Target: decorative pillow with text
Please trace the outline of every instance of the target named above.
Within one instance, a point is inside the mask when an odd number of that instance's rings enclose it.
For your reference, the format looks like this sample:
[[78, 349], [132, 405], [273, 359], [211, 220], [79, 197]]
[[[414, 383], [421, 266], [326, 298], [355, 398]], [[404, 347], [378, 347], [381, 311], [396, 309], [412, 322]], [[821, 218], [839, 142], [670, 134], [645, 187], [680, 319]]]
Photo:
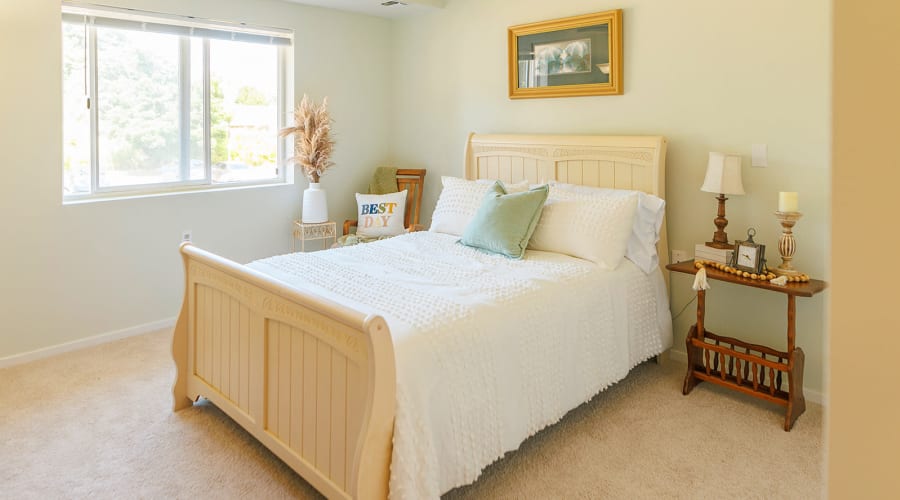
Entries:
[[395, 236], [405, 232], [404, 223], [405, 210], [407, 195], [407, 189], [399, 192], [381, 195], [363, 194], [357, 193], [356, 198], [358, 207], [357, 216], [357, 235], [364, 237], [374, 237]]

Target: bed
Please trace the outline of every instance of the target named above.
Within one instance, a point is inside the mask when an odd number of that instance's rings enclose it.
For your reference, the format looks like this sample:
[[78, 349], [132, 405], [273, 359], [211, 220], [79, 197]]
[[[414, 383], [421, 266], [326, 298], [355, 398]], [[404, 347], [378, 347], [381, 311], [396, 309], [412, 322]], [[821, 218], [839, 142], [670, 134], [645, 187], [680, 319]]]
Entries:
[[[671, 324], [663, 272], [668, 252], [663, 222], [657, 246], [659, 264], [649, 274], [626, 260], [613, 271], [598, 270], [591, 263], [561, 254], [530, 250], [524, 261], [511, 261], [457, 244], [454, 236], [431, 232], [414, 233], [371, 244], [298, 256], [277, 256], [243, 266], [186, 243], [181, 248], [185, 269], [185, 297], [173, 337], [173, 357], [178, 371], [173, 389], [174, 410], [188, 407], [201, 396], [215, 404], [327, 497], [337, 498], [433, 498], [453, 487], [475, 480], [486, 465], [628, 373], [633, 366], [671, 347]], [[666, 141], [659, 137], [471, 135], [466, 144], [465, 178], [537, 183], [550, 181], [640, 191], [664, 198]]]

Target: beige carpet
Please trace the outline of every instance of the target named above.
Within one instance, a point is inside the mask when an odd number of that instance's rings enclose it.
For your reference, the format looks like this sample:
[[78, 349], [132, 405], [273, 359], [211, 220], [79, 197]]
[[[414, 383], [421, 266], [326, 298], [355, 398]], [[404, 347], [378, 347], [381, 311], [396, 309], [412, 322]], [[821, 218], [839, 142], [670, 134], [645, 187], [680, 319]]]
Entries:
[[[175, 414], [170, 411], [170, 390], [174, 369], [169, 359], [169, 332], [160, 332], [128, 339], [0, 371], [0, 498], [316, 498], [315, 491], [211, 404], [200, 404]], [[577, 409], [487, 469], [475, 484], [449, 492], [448, 498], [780, 498], [793, 499], [822, 497], [823, 432], [821, 406], [811, 405], [789, 434], [781, 430], [782, 416], [779, 408], [702, 383], [686, 398], [679, 393], [684, 366], [670, 363], [663, 367], [647, 363], [635, 369], [629, 377]]]

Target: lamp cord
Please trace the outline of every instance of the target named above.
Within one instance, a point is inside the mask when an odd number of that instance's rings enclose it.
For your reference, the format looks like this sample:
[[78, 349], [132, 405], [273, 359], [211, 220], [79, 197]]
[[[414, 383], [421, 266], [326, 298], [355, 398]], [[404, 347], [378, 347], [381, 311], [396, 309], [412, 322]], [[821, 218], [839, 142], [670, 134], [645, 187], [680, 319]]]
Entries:
[[672, 317], [673, 321], [682, 315], [687, 308], [689, 306], [697, 299], [698, 295], [696, 293], [692, 298], [692, 299], [687, 302], [681, 309], [677, 314]]

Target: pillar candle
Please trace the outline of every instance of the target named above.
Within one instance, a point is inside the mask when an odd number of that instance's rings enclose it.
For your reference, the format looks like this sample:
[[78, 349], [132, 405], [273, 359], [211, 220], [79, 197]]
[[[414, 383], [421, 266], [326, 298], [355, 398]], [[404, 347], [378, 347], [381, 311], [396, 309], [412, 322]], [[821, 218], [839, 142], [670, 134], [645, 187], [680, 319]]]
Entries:
[[798, 192], [779, 192], [779, 196], [778, 211], [783, 212], [797, 212], [799, 207], [798, 202]]

